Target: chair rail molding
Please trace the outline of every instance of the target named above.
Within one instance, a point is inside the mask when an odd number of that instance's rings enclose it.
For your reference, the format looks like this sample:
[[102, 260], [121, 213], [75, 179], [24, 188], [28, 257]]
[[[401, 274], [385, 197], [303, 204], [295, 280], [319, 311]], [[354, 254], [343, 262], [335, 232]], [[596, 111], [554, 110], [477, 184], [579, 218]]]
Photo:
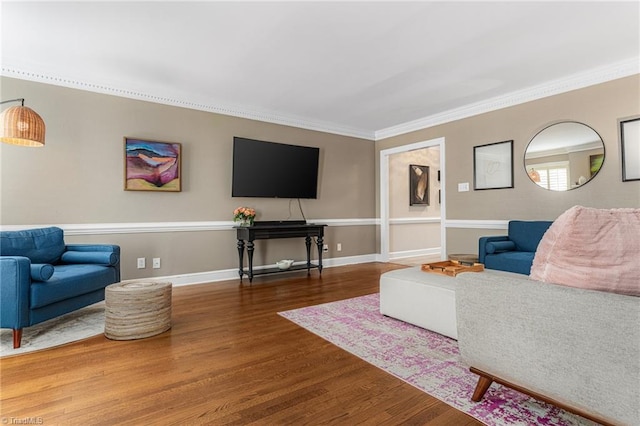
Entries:
[[445, 220], [445, 228], [452, 228], [475, 229], [508, 229], [509, 220]]
[[[221, 231], [232, 230], [236, 224], [232, 221], [187, 221], [183, 222], [151, 222], [129, 223], [102, 223], [80, 224], [40, 224], [10, 225], [1, 225], [0, 230], [5, 231], [23, 230], [43, 227], [56, 226], [64, 230], [65, 235], [89, 235], [122, 234], [154, 233], [173, 232], [214, 231]], [[310, 223], [322, 223], [332, 227], [347, 226], [364, 226], [377, 225], [380, 221], [375, 218], [359, 218], [353, 219], [349, 218], [347, 219], [311, 219], [307, 221]]]

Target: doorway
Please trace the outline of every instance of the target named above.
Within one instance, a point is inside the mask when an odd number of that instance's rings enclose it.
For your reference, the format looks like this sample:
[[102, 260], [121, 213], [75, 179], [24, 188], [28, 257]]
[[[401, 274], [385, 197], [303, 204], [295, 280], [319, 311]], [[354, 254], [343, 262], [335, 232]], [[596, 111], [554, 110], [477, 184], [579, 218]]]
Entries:
[[[440, 177], [440, 216], [439, 220], [440, 226], [440, 259], [446, 259], [446, 230], [445, 226], [446, 210], [445, 181], [445, 138], [438, 138], [430, 140], [402, 146], [388, 149], [380, 151], [380, 191], [379, 195], [380, 203], [380, 241], [381, 247], [380, 260], [384, 262], [388, 262], [390, 257], [390, 227], [391, 223], [390, 212], [390, 156], [411, 151], [433, 147], [439, 147]], [[438, 194], [433, 194], [433, 198], [438, 199]]]

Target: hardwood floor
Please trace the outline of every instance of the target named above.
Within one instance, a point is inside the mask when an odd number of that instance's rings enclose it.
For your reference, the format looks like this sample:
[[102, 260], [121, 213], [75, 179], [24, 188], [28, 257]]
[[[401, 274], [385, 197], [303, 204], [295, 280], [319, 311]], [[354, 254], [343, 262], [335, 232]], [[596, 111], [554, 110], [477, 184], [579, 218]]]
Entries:
[[316, 270], [308, 278], [305, 272], [255, 278], [253, 285], [236, 281], [173, 288], [172, 329], [158, 336], [134, 341], [111, 341], [101, 335], [61, 347], [2, 359], [0, 363], [1, 383], [1, 414], [3, 422], [12, 423], [12, 419], [40, 419], [43, 425], [187, 424], [274, 425], [278, 424], [477, 425], [481, 423], [339, 348], [279, 316], [276, 312], [378, 292], [379, 274], [401, 266], [392, 264], [371, 263], [325, 269], [320, 279]]

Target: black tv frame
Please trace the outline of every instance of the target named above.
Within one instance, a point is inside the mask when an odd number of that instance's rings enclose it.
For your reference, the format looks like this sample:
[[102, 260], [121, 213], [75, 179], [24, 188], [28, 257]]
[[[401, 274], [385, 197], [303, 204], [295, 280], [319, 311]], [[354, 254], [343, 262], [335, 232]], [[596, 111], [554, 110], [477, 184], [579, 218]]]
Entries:
[[232, 187], [232, 197], [286, 198], [293, 199], [317, 199], [318, 191], [320, 148], [271, 142], [235, 136], [233, 142]]

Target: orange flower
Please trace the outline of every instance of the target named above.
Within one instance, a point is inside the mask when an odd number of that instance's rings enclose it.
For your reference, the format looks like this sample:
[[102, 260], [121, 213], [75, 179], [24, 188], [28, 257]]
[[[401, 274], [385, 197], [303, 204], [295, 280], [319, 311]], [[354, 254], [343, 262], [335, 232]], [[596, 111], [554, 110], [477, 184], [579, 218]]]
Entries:
[[234, 210], [233, 215], [234, 213], [234, 221], [244, 220], [249, 219], [255, 218], [256, 214], [256, 213], [255, 209], [248, 207], [239, 207]]

